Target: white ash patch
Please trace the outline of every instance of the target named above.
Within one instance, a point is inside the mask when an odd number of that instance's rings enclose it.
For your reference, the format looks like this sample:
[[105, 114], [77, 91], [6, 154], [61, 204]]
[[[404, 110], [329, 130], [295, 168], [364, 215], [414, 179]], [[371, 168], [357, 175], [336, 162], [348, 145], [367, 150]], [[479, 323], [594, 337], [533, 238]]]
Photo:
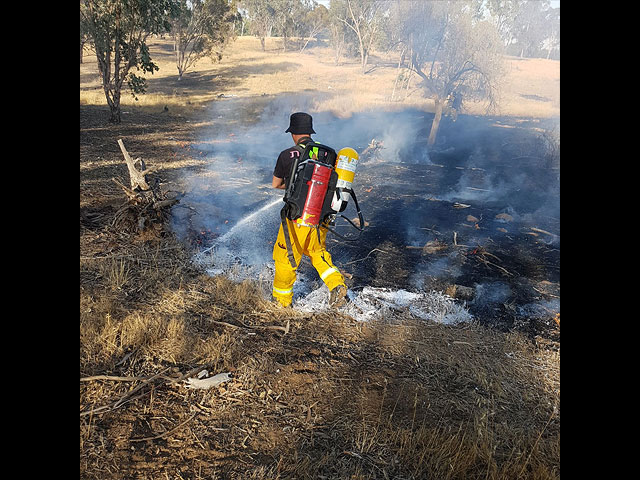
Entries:
[[[412, 292], [405, 290], [393, 290], [384, 288], [366, 287], [358, 292], [348, 290], [349, 303], [337, 310], [359, 321], [369, 321], [376, 318], [398, 315], [404, 312], [408, 312], [419, 318], [445, 324], [453, 324], [472, 321], [473, 317], [466, 308], [444, 293], [434, 291], [426, 292]], [[329, 310], [329, 289], [324, 285], [294, 302], [294, 309], [305, 312], [323, 312]]]

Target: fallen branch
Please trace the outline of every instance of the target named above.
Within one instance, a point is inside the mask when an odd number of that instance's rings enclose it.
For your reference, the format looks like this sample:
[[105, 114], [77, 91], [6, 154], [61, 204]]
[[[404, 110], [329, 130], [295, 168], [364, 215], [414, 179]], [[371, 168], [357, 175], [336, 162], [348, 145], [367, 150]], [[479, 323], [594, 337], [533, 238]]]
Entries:
[[173, 379], [169, 382], [174, 384], [179, 382], [185, 379], [190, 376], [198, 373], [206, 368], [206, 365], [198, 365], [198, 366], [188, 371], [179, 377], [175, 379]]
[[111, 411], [123, 405], [123, 404], [140, 396], [143, 394], [133, 397], [134, 394], [159, 377], [163, 376], [164, 374], [171, 367], [167, 367], [160, 372], [151, 376], [146, 379], [140, 384], [128, 392], [123, 396], [111, 404], [102, 406], [92, 410], [81, 412], [80, 415], [81, 416], [98, 413], [103, 413], [106, 411]]
[[[185, 387], [193, 389], [209, 389], [231, 380], [230, 373], [224, 372], [204, 379], [198, 378], [187, 378], [186, 381]], [[204, 374], [209, 374], [205, 369]]]
[[153, 204], [154, 209], [160, 209], [168, 207], [178, 203], [179, 199], [180, 198], [170, 198], [172, 199], [161, 200], [163, 201], [158, 201]]
[[124, 145], [122, 139], [118, 139], [117, 142], [122, 152], [128, 169], [130, 185], [126, 186], [115, 177], [111, 180], [122, 189], [127, 197], [127, 201], [116, 213], [110, 225], [122, 231], [143, 231], [154, 224], [162, 224], [166, 218], [168, 209], [177, 204], [184, 194], [169, 198], [161, 190], [157, 179], [147, 179], [147, 175], [157, 170], [156, 166], [147, 168], [144, 161], [140, 158], [132, 159]]

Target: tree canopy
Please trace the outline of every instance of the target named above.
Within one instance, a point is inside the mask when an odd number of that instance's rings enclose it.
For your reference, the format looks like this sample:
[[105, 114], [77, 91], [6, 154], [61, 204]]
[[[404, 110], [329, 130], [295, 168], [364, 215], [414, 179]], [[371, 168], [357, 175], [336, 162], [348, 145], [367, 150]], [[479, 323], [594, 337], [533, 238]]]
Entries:
[[421, 78], [423, 91], [426, 96], [433, 99], [435, 107], [435, 116], [429, 137], [429, 144], [434, 144], [443, 110], [453, 98], [463, 99], [487, 100], [489, 109], [496, 104], [498, 82], [500, 78], [504, 47], [495, 26], [488, 21], [479, 19], [472, 2], [456, 1], [414, 1], [396, 2], [390, 14], [402, 28], [397, 38], [407, 48], [411, 69]]
[[183, 74], [201, 58], [208, 56], [215, 60], [220, 60], [222, 56], [222, 50], [233, 34], [233, 23], [238, 13], [235, 0], [181, 0], [178, 16], [172, 22], [172, 33], [175, 42], [176, 64], [178, 71], [178, 80], [182, 79]]
[[120, 99], [123, 85], [126, 81], [133, 95], [143, 93], [147, 87], [145, 78], [136, 74], [133, 70], [151, 74], [159, 69], [152, 60], [146, 41], [149, 35], [169, 32], [171, 28], [170, 20], [178, 14], [179, 0], [82, 0], [80, 6], [81, 30], [87, 33], [94, 48], [105, 94], [111, 113], [110, 122], [120, 123], [121, 119]]

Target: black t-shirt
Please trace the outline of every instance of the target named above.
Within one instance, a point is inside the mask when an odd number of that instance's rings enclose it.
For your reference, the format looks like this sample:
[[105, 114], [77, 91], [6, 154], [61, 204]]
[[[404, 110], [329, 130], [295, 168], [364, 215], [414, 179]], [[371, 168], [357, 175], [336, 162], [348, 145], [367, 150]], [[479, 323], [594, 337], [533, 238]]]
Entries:
[[[292, 165], [294, 160], [299, 157], [301, 153], [297, 147], [293, 146], [289, 148], [282, 151], [279, 155], [274, 169], [273, 176], [284, 179], [286, 186], [290, 176]], [[303, 147], [305, 145], [299, 145]]]

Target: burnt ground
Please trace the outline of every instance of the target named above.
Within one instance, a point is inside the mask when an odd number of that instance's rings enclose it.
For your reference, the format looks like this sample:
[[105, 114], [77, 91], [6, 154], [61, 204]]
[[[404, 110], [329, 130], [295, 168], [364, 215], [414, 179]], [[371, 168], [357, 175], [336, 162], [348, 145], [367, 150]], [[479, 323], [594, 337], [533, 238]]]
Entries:
[[[336, 265], [351, 276], [347, 284], [355, 292], [367, 286], [418, 291], [436, 290], [450, 294], [466, 305], [477, 323], [504, 331], [513, 330], [559, 342], [560, 253], [559, 196], [559, 150], [553, 121], [507, 117], [480, 117], [461, 115], [456, 122], [444, 117], [436, 144], [430, 148], [426, 143], [432, 116], [413, 110], [394, 112], [365, 111], [343, 120], [324, 113], [315, 117], [316, 140], [336, 147], [351, 145], [361, 156], [353, 187], [368, 226], [356, 241], [348, 242], [330, 234], [327, 242]], [[276, 126], [283, 121], [274, 114], [259, 120], [256, 127], [227, 129], [201, 134], [199, 138], [216, 139], [205, 155], [209, 164], [205, 172], [217, 180], [195, 185], [182, 202], [194, 210], [175, 209], [174, 229], [180, 238], [195, 249], [205, 248], [279, 195], [269, 188], [275, 154], [271, 155], [262, 148], [268, 141], [275, 152], [288, 141]], [[278, 223], [277, 206], [256, 217], [261, 223], [232, 242], [239, 263], [271, 262], [270, 250]], [[355, 231], [344, 219], [339, 219], [335, 231], [353, 239]], [[243, 105], [234, 101], [221, 104], [220, 113]], [[344, 215], [355, 220], [356, 214], [352, 201]], [[302, 264], [299, 271], [314, 276], [311, 266]]]
[[[560, 279], [559, 156], [554, 148], [549, 146], [540, 124], [529, 121], [464, 117], [455, 122], [446, 122], [441, 132], [444, 139], [429, 151], [424, 141], [406, 146], [398, 154], [399, 162], [386, 163], [384, 146], [363, 158], [356, 175], [358, 201], [369, 225], [358, 241], [346, 248], [333, 247], [335, 262], [345, 264], [353, 275], [352, 288], [369, 285], [392, 288], [448, 290], [452, 285], [466, 287], [460, 296], [479, 323], [505, 331], [513, 329], [559, 341], [555, 316], [559, 311]], [[368, 255], [371, 261], [353, 262]], [[350, 230], [343, 221], [343, 233]]]

